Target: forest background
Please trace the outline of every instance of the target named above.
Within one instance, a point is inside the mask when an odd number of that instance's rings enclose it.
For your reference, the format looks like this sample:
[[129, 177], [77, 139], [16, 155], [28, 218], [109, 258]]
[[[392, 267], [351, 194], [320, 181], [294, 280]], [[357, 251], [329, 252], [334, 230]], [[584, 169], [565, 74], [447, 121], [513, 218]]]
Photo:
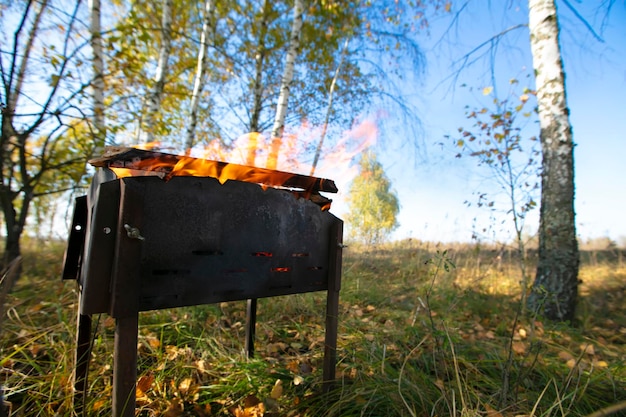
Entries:
[[[469, 128], [466, 113], [510, 96], [520, 101], [531, 84], [525, 2], [416, 2], [350, 2], [310, 1], [311, 33], [305, 30], [292, 102], [298, 104], [285, 123], [286, 168], [310, 168], [313, 150], [321, 135], [329, 139], [315, 174], [335, 179], [345, 191], [356, 170], [348, 161], [368, 146], [377, 152], [397, 189], [403, 209], [395, 238], [416, 237], [371, 249], [354, 245], [345, 251], [339, 348], [341, 385], [326, 398], [319, 396], [319, 343], [324, 321], [316, 313], [323, 302], [315, 294], [261, 305], [257, 360], [240, 356], [245, 310], [235, 303], [142, 315], [137, 405], [140, 414], [195, 415], [278, 415], [409, 415], [568, 416], [603, 415], [624, 410], [624, 253], [610, 243], [582, 253], [581, 297], [575, 320], [568, 324], [544, 322], [540, 317], [520, 316], [520, 269], [526, 266], [508, 247], [481, 243], [508, 239], [506, 212], [489, 174], [475, 168], [471, 158], [458, 157], [460, 127]], [[105, 3], [102, 10], [107, 72], [92, 78], [89, 14], [83, 3], [2, 2], [2, 57], [4, 88], [3, 122], [17, 115], [17, 132], [3, 132], [3, 201], [5, 220], [34, 204], [26, 233], [38, 237], [65, 237], [65, 208], [52, 191], [84, 192], [86, 159], [102, 144], [130, 144], [156, 137], [167, 148], [183, 151], [196, 63], [203, 5], [166, 0], [162, 2]], [[596, 4], [560, 1], [564, 53], [577, 152], [579, 231], [580, 238], [621, 237], [619, 176], [622, 127], [624, 5], [614, 2]], [[248, 152], [257, 136], [240, 137], [249, 131], [272, 131], [285, 52], [271, 47], [287, 44], [293, 4], [266, 1], [215, 3], [223, 18], [209, 57], [211, 68], [202, 98], [193, 151], [254, 162], [268, 157], [271, 151]], [[62, 248], [56, 241], [25, 238], [24, 274], [7, 299], [2, 332], [2, 373], [5, 395], [15, 411], [72, 414], [73, 326], [76, 293], [58, 280]], [[86, 408], [96, 414], [107, 408], [111, 390], [110, 354], [114, 322], [103, 317], [94, 334], [94, 363], [90, 370], [91, 394]], [[7, 199], [21, 179], [25, 200], [8, 209]], [[102, 79], [107, 93], [94, 112], [92, 88]], [[333, 84], [337, 86], [328, 132], [322, 134]], [[41, 23], [43, 37], [29, 44], [27, 27]], [[162, 46], [172, 41], [170, 67], [161, 66]], [[520, 130], [537, 135], [532, 110]], [[15, 96], [5, 92], [18, 87], [22, 108], [13, 114]], [[265, 31], [262, 17], [275, 19], [276, 29]], [[20, 72], [20, 60], [32, 57], [37, 62]], [[170, 25], [175, 36], [166, 42], [161, 28]], [[342, 216], [342, 195], [332, 209]], [[159, 8], [177, 8], [168, 19]], [[291, 157], [300, 153], [309, 156], [302, 163]], [[474, 239], [478, 244], [441, 243]], [[532, 235], [533, 211], [526, 218]], [[256, 83], [260, 63], [264, 82]], [[259, 44], [251, 34], [268, 36]], [[245, 20], [258, 11], [262, 20]], [[37, 11], [49, 7], [38, 22]], [[23, 84], [19, 75], [33, 77]]]
[[[527, 11], [525, 3], [499, 3], [470, 2], [457, 4], [433, 2], [409, 16], [418, 23], [398, 31], [406, 44], [382, 44], [365, 53], [366, 43], [348, 44], [354, 61], [378, 66], [359, 80], [369, 82], [384, 60], [385, 47], [390, 49], [393, 76], [371, 89], [385, 92], [364, 106], [358, 100], [363, 83], [356, 86], [346, 81], [352, 75], [350, 65], [341, 63], [349, 33], [325, 35], [325, 42], [334, 44], [335, 50], [320, 59], [329, 66], [318, 71], [319, 79], [327, 84], [316, 86], [318, 105], [295, 113], [288, 127], [303, 142], [285, 152], [301, 152], [298, 163], [283, 167], [307, 172], [313, 158], [311, 148], [321, 135], [330, 81], [335, 69], [340, 68], [332, 116], [337, 122], [331, 123], [317, 175], [330, 177], [339, 183], [340, 192], [333, 205], [333, 212], [343, 218], [347, 212], [346, 194], [356, 170], [356, 160], [343, 159], [341, 170], [332, 158], [333, 146], [364, 140], [378, 155], [400, 199], [399, 227], [392, 236], [395, 240], [410, 237], [434, 241], [509, 240], [512, 236], [506, 205], [495, 205], [489, 210], [477, 207], [477, 196], [487, 193], [494, 201], [503, 196], [488, 178], [492, 174], [476, 167], [476, 161], [459, 159], [453, 136], [459, 127], [467, 127], [466, 106], [485, 106], [497, 93], [501, 99], [514, 92], [509, 86], [509, 80], [519, 78], [520, 86], [532, 86], [529, 67], [531, 61], [526, 27]], [[626, 234], [619, 214], [624, 202], [623, 183], [615, 181], [623, 167], [618, 158], [624, 146], [620, 101], [626, 87], [623, 61], [625, 8], [619, 3], [613, 7], [584, 3], [569, 9], [567, 1], [561, 9], [561, 36], [572, 122], [575, 130], [577, 195], [576, 204], [578, 233], [582, 240], [606, 237], [620, 244]], [[158, 27], [160, 17], [157, 10], [116, 22], [126, 8], [103, 4], [103, 33], [109, 34], [110, 63], [126, 61], [119, 69], [113, 64], [111, 76], [129, 78], [123, 83], [108, 82], [108, 98], [113, 101], [109, 112], [107, 144], [131, 144], [140, 142], [138, 121], [146, 104], [125, 89], [149, 87], [153, 81], [159, 42], [149, 37], [150, 25]], [[183, 133], [199, 39], [185, 45], [185, 59], [173, 58], [171, 79], [165, 90], [160, 119], [162, 145], [183, 152]], [[247, 132], [241, 109], [216, 125], [213, 114], [196, 133], [202, 147], [217, 137], [221, 147], [233, 146], [235, 138]], [[60, 200], [43, 199], [35, 220], [30, 222], [36, 234], [48, 230], [56, 237], [63, 237], [67, 229], [67, 197]], [[201, 113], [215, 110], [217, 97], [238, 88], [223, 73], [206, 86]], [[387, 13], [393, 29], [398, 10], [385, 12], [384, 7], [371, 9], [374, 19]], [[527, 234], [533, 235], [538, 215], [536, 210], [528, 215]], [[274, 62], [275, 72], [266, 75], [276, 83], [280, 76], [281, 60]], [[534, 120], [527, 120], [525, 130], [527, 137], [534, 135]], [[81, 52], [84, 72], [89, 53], [83, 44]], [[39, 74], [41, 83], [50, 84], [49, 74]], [[353, 137], [345, 134], [355, 127], [362, 130]], [[17, 10], [4, 6], [5, 18]], [[49, 53], [43, 59], [54, 64], [55, 57]], [[495, 86], [494, 92], [486, 97], [482, 92]], [[188, 89], [187, 98], [181, 99], [180, 91]], [[136, 47], [139, 55], [126, 55]], [[127, 94], [116, 101], [115, 93]], [[58, 203], [57, 209], [45, 206]], [[272, 120], [265, 121], [268, 131]], [[149, 21], [132, 23], [141, 18]]]

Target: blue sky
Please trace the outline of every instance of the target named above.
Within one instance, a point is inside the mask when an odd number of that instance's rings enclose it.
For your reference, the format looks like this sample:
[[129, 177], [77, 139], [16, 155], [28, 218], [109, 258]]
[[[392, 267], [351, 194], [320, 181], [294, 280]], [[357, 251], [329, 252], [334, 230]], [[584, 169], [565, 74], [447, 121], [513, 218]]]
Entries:
[[[453, 136], [459, 126], [470, 126], [464, 115], [465, 105], [476, 106], [484, 99], [478, 90], [491, 85], [489, 59], [481, 59], [460, 72], [457, 81], [450, 77], [457, 70], [451, 63], [504, 29], [527, 22], [527, 10], [524, 2], [495, 2], [473, 1], [459, 16], [457, 23], [445, 34], [451, 23], [453, 14], [431, 20], [431, 36], [421, 38], [427, 63], [426, 74], [406, 89], [418, 110], [422, 125], [422, 145], [416, 157], [410, 146], [387, 142], [376, 149], [399, 196], [402, 207], [399, 217], [400, 227], [392, 236], [397, 239], [409, 237], [437, 241], [468, 241], [476, 231], [484, 241], [509, 238], [512, 225], [506, 215], [466, 206], [465, 201], [476, 201], [473, 192], [494, 191], [472, 159], [457, 159], [450, 140], [445, 139], [446, 133]], [[557, 2], [562, 33], [561, 42], [566, 75], [567, 95], [576, 146], [575, 157], [577, 232], [584, 239], [607, 236], [619, 242], [626, 237], [626, 222], [622, 217], [626, 203], [626, 87], [626, 5], [616, 1], [607, 22], [595, 2], [571, 2], [605, 41], [600, 43], [562, 2]], [[527, 27], [512, 31], [500, 41], [495, 60], [496, 85], [503, 91], [510, 78], [519, 77], [532, 70]], [[537, 227], [538, 209], [527, 218], [527, 229], [531, 232]], [[338, 200], [332, 210], [341, 217], [347, 206]], [[478, 91], [471, 92], [460, 84], [466, 84]], [[537, 126], [534, 131], [529, 127], [530, 135], [539, 135]]]

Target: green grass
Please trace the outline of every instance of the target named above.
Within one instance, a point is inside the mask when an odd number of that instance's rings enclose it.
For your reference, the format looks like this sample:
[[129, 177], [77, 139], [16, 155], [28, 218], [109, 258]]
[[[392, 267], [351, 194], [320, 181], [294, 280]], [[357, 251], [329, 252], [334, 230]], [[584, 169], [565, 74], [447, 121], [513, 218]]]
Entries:
[[[620, 251], [584, 253], [580, 277], [582, 281], [577, 321], [573, 325], [553, 324], [532, 316], [515, 319], [519, 298], [519, 274], [514, 253], [498, 248], [456, 244], [446, 246], [409, 240], [370, 249], [349, 246], [344, 255], [336, 389], [325, 396], [321, 394], [325, 301], [324, 293], [279, 297], [259, 302], [255, 359], [244, 356], [245, 302], [235, 302], [142, 313], [140, 317], [138, 415], [196, 416], [229, 415], [305, 416], [561, 416], [583, 416], [626, 399], [626, 313], [625, 292], [626, 272]], [[1, 381], [15, 415], [71, 415], [73, 354], [76, 296], [73, 282], [60, 282], [62, 245], [33, 243], [25, 249], [24, 272], [8, 300], [0, 338]], [[86, 409], [90, 415], [105, 414], [110, 406], [114, 322], [104, 314], [97, 319]], [[282, 395], [274, 386], [282, 383]]]

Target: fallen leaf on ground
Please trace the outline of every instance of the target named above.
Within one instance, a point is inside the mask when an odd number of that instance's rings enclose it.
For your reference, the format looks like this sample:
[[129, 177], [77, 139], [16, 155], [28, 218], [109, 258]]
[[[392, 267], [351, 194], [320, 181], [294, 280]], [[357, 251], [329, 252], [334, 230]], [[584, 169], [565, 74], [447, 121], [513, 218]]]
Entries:
[[150, 389], [155, 379], [154, 375], [150, 373], [151, 374], [143, 375], [138, 378], [136, 385], [136, 397], [140, 398], [141, 397], [145, 396]]
[[283, 385], [282, 380], [278, 379], [277, 379], [271, 391], [270, 396], [271, 398], [276, 400], [280, 398], [282, 396], [283, 390]]
[[265, 412], [265, 407], [263, 403], [254, 395], [249, 395], [244, 401], [244, 407], [238, 406], [229, 408], [229, 411], [236, 417], [260, 417], [264, 416]]
[[179, 383], [178, 388], [179, 392], [184, 395], [188, 393], [193, 382], [192, 378], [185, 378]]
[[512, 348], [515, 353], [521, 355], [525, 353], [526, 351], [526, 347], [524, 343], [520, 341], [517, 341], [512, 343]]
[[585, 353], [589, 355], [595, 355], [595, 350], [594, 345], [590, 344], [584, 344], [580, 345], [580, 350], [584, 353]]
[[501, 413], [500, 412], [496, 410], [488, 404], [487, 403], [484, 405], [487, 413], [487, 417], [503, 417]]
[[181, 403], [179, 399], [175, 398], [169, 403], [167, 410], [163, 413], [163, 417], [178, 417], [182, 415], [184, 410], [183, 404]]

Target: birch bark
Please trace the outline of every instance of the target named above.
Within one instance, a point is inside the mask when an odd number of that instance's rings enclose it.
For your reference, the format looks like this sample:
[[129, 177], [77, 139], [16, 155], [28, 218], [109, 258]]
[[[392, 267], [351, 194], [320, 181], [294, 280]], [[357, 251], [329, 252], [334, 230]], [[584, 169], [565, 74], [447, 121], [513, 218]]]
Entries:
[[171, 48], [172, 32], [171, 34], [172, 15], [172, 0], [163, 0], [161, 37], [162, 36], [157, 67], [154, 80], [154, 85], [148, 96], [146, 105], [144, 127], [140, 133], [140, 139], [147, 143], [154, 141], [154, 133], [156, 125], [157, 114], [161, 106], [161, 102], [165, 84], [165, 78], [168, 72], [168, 65]]
[[529, 0], [529, 19], [530, 39], [536, 83], [538, 110], [540, 125], [540, 138], [542, 149], [542, 191], [540, 213], [539, 240], [539, 256], [535, 281], [528, 299], [528, 305], [532, 312], [542, 308], [547, 319], [563, 321], [573, 320], [577, 301], [579, 255], [576, 235], [574, 205], [574, 146], [566, 99], [565, 80], [559, 44], [559, 29], [555, 4], [554, 0]]
[[258, 145], [258, 135], [254, 134], [260, 132], [260, 118], [262, 110], [262, 103], [264, 87], [263, 82], [263, 72], [265, 60], [267, 52], [265, 45], [269, 22], [268, 21], [271, 8], [271, 0], [264, 0], [262, 16], [261, 17], [259, 32], [259, 38], [255, 58], [255, 77], [253, 85], [253, 106], [251, 112], [249, 131], [251, 133], [248, 146], [246, 161], [246, 165], [254, 166], [255, 162]]
[[315, 154], [310, 173], [311, 176], [313, 176], [321, 155], [322, 149], [331, 115], [332, 111], [333, 102], [335, 86], [341, 70], [344, 61], [348, 51], [349, 39], [346, 39], [344, 45], [339, 63], [338, 64], [329, 89], [329, 94], [325, 120]]
[[208, 40], [212, 26], [211, 21], [214, 7], [213, 0], [205, 0], [205, 12], [201, 37], [200, 48], [198, 54], [198, 60], [190, 109], [190, 118], [186, 133], [185, 147], [188, 151], [193, 147], [195, 138], [195, 133], [197, 125], [198, 111], [200, 96], [204, 87], [207, 62], [207, 58]]
[[295, 64], [300, 44], [300, 40], [303, 23], [303, 0], [295, 0], [293, 21], [289, 44], [285, 64], [275, 118], [271, 134], [271, 143], [267, 161], [267, 168], [272, 169], [276, 169], [279, 151], [282, 142], [285, 120], [288, 104], [290, 89], [293, 78]]
[[90, 0], [89, 5], [91, 20], [91, 39], [90, 39], [93, 55], [92, 59], [93, 81], [92, 85], [93, 91], [93, 96], [95, 139], [94, 143], [96, 147], [103, 147], [105, 143], [106, 133], [104, 105], [104, 71], [103, 44], [101, 26], [101, 4], [100, 0]]

